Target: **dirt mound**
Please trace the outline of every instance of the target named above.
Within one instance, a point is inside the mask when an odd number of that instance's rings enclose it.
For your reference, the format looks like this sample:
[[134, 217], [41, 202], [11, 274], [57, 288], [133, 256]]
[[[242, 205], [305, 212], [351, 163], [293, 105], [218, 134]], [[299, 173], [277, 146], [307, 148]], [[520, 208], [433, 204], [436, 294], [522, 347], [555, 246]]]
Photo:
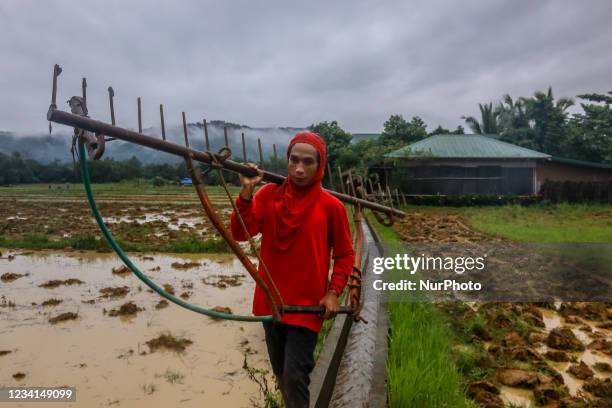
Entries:
[[[215, 306], [217, 307], [213, 307], [211, 310], [221, 313], [230, 314], [232, 314], [232, 310], [228, 307], [220, 306]], [[217, 317], [210, 317], [214, 320], [222, 320], [221, 318]]]
[[175, 262], [171, 264], [172, 267], [176, 269], [187, 269], [199, 267], [203, 264], [196, 262], [186, 262], [182, 263], [178, 262]]
[[112, 268], [112, 274], [120, 276], [126, 276], [130, 274], [131, 272], [129, 268], [127, 266], [123, 265], [121, 266], [116, 268]]
[[66, 280], [51, 280], [38, 286], [40, 287], [47, 288], [47, 289], [51, 288], [55, 288], [60, 286], [62, 285], [66, 285], [68, 286], [78, 284], [83, 284], [84, 282], [78, 279], [74, 278], [70, 278]]
[[562, 303], [559, 309], [559, 313], [563, 316], [565, 320], [578, 325], [581, 322], [574, 316], [578, 316], [588, 320], [597, 321], [604, 321], [610, 317], [605, 304], [596, 302], [565, 302], [567, 303]]
[[555, 350], [548, 350], [543, 356], [552, 361], [559, 362], [566, 362], [570, 361], [570, 357], [566, 352]]
[[168, 307], [169, 303], [167, 300], [163, 299], [162, 299], [155, 305], [155, 309], [158, 310], [163, 309], [167, 307]]
[[577, 339], [573, 332], [569, 328], [565, 327], [558, 327], [551, 330], [547, 339], [547, 345], [552, 348], [560, 350], [580, 351], [584, 351], [585, 349], [584, 345]]
[[592, 370], [582, 361], [579, 362], [581, 363], [571, 365], [567, 370], [567, 372], [571, 374], [575, 377], [582, 380], [589, 379], [587, 378], [593, 377], [594, 374]]
[[214, 286], [221, 289], [224, 289], [228, 287], [233, 287], [242, 285], [243, 278], [245, 278], [245, 274], [229, 275], [213, 275], [203, 278], [202, 281], [204, 284]]
[[395, 223], [393, 228], [404, 241], [411, 242], [476, 242], [486, 240], [493, 240], [490, 236], [473, 230], [466, 225], [462, 217], [457, 214], [447, 214], [412, 212], [408, 212], [405, 218], [399, 220]]
[[612, 366], [609, 364], [605, 362], [596, 362], [593, 366], [594, 369], [601, 372], [608, 373], [612, 373]]
[[42, 306], [55, 306], [63, 302], [63, 300], [54, 298], [53, 298], [46, 300], [41, 303]]
[[502, 369], [497, 374], [497, 379], [501, 384], [513, 387], [528, 388], [534, 388], [539, 382], [537, 373], [519, 369]]
[[3, 282], [8, 283], [25, 276], [27, 276], [30, 274], [24, 274], [12, 273], [8, 272], [6, 273], [5, 273], [0, 276], [0, 280]]
[[169, 284], [164, 284], [163, 287], [164, 291], [172, 295], [175, 295], [175, 290], [173, 286]]
[[112, 317], [119, 316], [131, 316], [136, 315], [139, 311], [143, 311], [144, 309], [137, 306], [134, 302], [130, 301], [122, 305], [117, 309], [113, 309], [109, 311], [108, 315]]
[[99, 291], [102, 295], [101, 297], [106, 298], [114, 298], [125, 297], [130, 290], [127, 286], [123, 286], [121, 287], [108, 287], [104, 288]]
[[603, 339], [599, 339], [595, 340], [588, 345], [588, 349], [599, 351], [611, 357], [612, 357], [612, 341], [607, 340], [602, 338]]
[[605, 398], [612, 398], [612, 379], [608, 378], [604, 380], [596, 378], [592, 378], [586, 382], [585, 381], [584, 389], [589, 392], [598, 397]]
[[469, 397], [470, 397], [483, 406], [491, 408], [503, 408], [504, 404], [501, 398], [499, 397], [500, 391], [495, 385], [487, 381], [477, 381], [469, 385], [467, 393]]
[[182, 338], [178, 338], [169, 333], [164, 333], [158, 337], [148, 341], [144, 343], [150, 347], [150, 352], [154, 352], [160, 349], [166, 349], [178, 352], [184, 352], [187, 346], [188, 346], [194, 343], [191, 340]]
[[57, 323], [69, 320], [74, 320], [78, 318], [78, 313], [66, 312], [54, 317], [48, 319], [49, 323], [53, 324], [57, 324]]

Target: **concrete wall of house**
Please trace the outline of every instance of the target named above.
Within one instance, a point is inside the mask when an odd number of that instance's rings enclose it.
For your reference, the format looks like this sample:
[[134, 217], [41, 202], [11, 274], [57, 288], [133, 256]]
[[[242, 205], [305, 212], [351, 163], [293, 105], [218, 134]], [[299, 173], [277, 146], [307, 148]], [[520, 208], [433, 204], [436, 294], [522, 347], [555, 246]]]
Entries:
[[538, 161], [536, 169], [536, 187], [538, 191], [546, 180], [555, 181], [573, 181], [577, 182], [582, 181], [590, 182], [597, 181], [607, 181], [612, 180], [612, 169], [600, 169], [555, 162], [549, 161]]

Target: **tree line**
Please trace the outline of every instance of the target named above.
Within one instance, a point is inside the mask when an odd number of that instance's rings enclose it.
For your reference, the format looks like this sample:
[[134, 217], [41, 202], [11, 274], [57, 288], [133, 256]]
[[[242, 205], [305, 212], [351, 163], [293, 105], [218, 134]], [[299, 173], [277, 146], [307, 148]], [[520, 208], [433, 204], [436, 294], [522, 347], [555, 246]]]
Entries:
[[[91, 181], [100, 183], [142, 179], [150, 180], [154, 185], [175, 184], [182, 178], [189, 176], [184, 162], [156, 164], [145, 164], [133, 155], [129, 160], [117, 160], [110, 158], [88, 162]], [[82, 182], [78, 163], [64, 163], [57, 160], [46, 164], [24, 157], [18, 152], [7, 154], [0, 152], [0, 185], [6, 185], [26, 183], [77, 183]], [[271, 157], [264, 162], [262, 167], [286, 176], [286, 159]], [[216, 185], [220, 183], [220, 179], [216, 170], [204, 173], [204, 183]], [[230, 183], [238, 183], [237, 174], [226, 173], [223, 178]], [[200, 169], [204, 172], [208, 166], [200, 163]]]
[[[578, 95], [583, 112], [570, 115], [568, 109], [576, 103], [570, 98], [555, 98], [550, 87], [547, 92], [537, 91], [532, 96], [513, 98], [506, 94], [495, 104], [491, 102], [479, 104], [480, 118], [461, 116], [473, 133], [491, 135], [507, 142], [556, 156], [603, 163], [612, 163], [612, 93]], [[343, 169], [351, 168], [364, 172], [370, 164], [381, 159], [383, 155], [434, 134], [465, 134], [465, 129], [461, 126], [451, 130], [439, 126], [428, 132], [426, 123], [417, 115], [407, 120], [400, 114], [392, 114], [383, 126], [383, 131], [379, 137], [364, 139], [352, 144], [353, 135], [340, 127], [337, 121], [326, 121], [311, 125], [309, 129], [322, 136], [327, 143], [328, 161], [334, 170], [338, 165]], [[70, 182], [80, 182], [80, 175], [76, 166], [56, 161], [46, 164], [22, 157], [19, 152], [9, 154], [0, 153], [0, 184]], [[174, 182], [188, 175], [184, 163], [168, 164], [144, 164], [134, 156], [127, 160], [116, 160], [108, 158], [90, 163], [91, 177], [93, 182], [109, 182], [143, 178]], [[263, 164], [265, 168], [282, 174], [286, 174], [286, 162], [284, 156], [277, 158], [271, 157]], [[216, 184], [220, 181], [215, 171], [206, 174], [206, 183]], [[237, 182], [236, 175], [226, 175], [226, 181]]]
[[[521, 97], [514, 99], [509, 95], [504, 95], [496, 105], [492, 102], [479, 104], [480, 118], [461, 116], [473, 133], [490, 135], [503, 141], [549, 154], [554, 156], [603, 163], [612, 163], [612, 92], [605, 94], [588, 94], [578, 95], [583, 112], [570, 115], [567, 109], [576, 103], [570, 98], [555, 99], [551, 87], [547, 92], [537, 91], [530, 97]], [[406, 120], [402, 115], [394, 114], [385, 123], [381, 137], [362, 140], [356, 143], [351, 143], [352, 135], [345, 131], [334, 121], [311, 125], [311, 129], [324, 137], [328, 145], [328, 158], [333, 168], [339, 165], [342, 169], [355, 168], [363, 170], [371, 163], [379, 160], [385, 154], [435, 134], [465, 134], [465, 129], [461, 126], [451, 130], [439, 126], [428, 133], [427, 126], [419, 116], [413, 116], [411, 120]]]

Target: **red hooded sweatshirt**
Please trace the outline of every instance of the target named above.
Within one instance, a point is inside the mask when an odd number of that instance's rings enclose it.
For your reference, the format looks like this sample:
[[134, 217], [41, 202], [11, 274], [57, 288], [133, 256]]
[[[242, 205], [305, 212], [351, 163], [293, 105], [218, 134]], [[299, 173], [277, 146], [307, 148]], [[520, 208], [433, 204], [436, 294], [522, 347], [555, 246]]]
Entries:
[[[339, 200], [323, 190], [320, 183], [324, 175], [326, 150], [324, 141], [317, 135], [307, 132], [297, 133], [288, 146], [287, 157], [295, 143], [309, 143], [319, 152], [319, 164], [317, 173], [312, 183], [305, 187], [296, 187], [289, 176], [282, 185], [267, 184], [257, 191], [252, 200], [237, 198], [236, 204], [251, 236], [262, 233], [261, 255], [285, 305], [317, 305], [330, 289], [338, 295], [343, 291], [354, 264], [354, 255], [346, 210]], [[316, 332], [320, 331], [323, 321], [317, 314], [285, 314], [282, 318], [283, 323], [305, 327]], [[252, 313], [258, 316], [271, 314], [263, 291], [258, 285], [255, 290]], [[236, 240], [243, 241], [247, 239], [236, 215], [231, 213], [231, 233]], [[263, 279], [268, 282], [260, 264], [258, 270]], [[329, 277], [330, 262], [333, 257], [334, 262], [331, 277]]]

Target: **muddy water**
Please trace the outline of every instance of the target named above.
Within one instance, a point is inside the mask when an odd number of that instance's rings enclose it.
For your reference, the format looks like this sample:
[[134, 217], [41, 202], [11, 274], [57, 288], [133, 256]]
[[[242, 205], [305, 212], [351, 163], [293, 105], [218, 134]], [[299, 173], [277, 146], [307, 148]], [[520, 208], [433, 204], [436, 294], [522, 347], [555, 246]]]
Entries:
[[[203, 225], [202, 221], [202, 217], [197, 217], [189, 216], [191, 212], [178, 213], [178, 214], [173, 211], [167, 211], [163, 214], [151, 213], [146, 213], [136, 218], [130, 216], [110, 217], [104, 217], [104, 221], [109, 225], [124, 222], [128, 223], [131, 222], [136, 222], [139, 224], [143, 224], [150, 223], [154, 221], [162, 221], [167, 224], [168, 229], [176, 231], [180, 230], [182, 228], [194, 228], [197, 226]], [[205, 227], [202, 231], [207, 231]]]
[[[123, 265], [115, 255], [86, 252], [18, 251], [1, 249], [0, 275], [7, 272], [30, 274], [9, 283], [0, 281], [0, 296], [4, 296], [4, 308], [0, 300], [0, 350], [12, 350], [10, 354], [0, 356], [0, 384], [7, 386], [76, 386], [77, 402], [66, 406], [77, 407], [118, 406], [130, 407], [173, 406], [187, 407], [216, 406], [235, 407], [250, 406], [250, 398], [259, 396], [257, 385], [250, 381], [242, 367], [245, 353], [252, 367], [268, 369], [263, 332], [259, 323], [216, 321], [171, 304], [166, 309], [156, 310], [155, 306], [161, 298], [153, 293], [132, 274], [122, 277], [112, 273], [112, 268]], [[135, 263], [160, 285], [171, 284], [178, 296], [187, 291], [190, 302], [207, 307], [229, 306], [235, 314], [249, 314], [253, 284], [238, 262], [229, 256], [166, 255], [153, 254], [151, 259], [138, 255], [132, 256]], [[162, 350], [151, 353], [145, 342], [165, 332], [194, 341], [183, 353]], [[202, 278], [216, 274], [245, 275], [240, 286], [222, 289], [202, 283]], [[111, 317], [105, 313], [129, 301], [144, 309], [134, 317]], [[127, 285], [131, 290], [124, 299], [105, 299], [100, 297], [99, 289]], [[79, 278], [84, 284], [45, 289], [38, 285], [53, 279], [64, 279]], [[64, 312], [78, 313], [78, 318], [52, 325], [47, 320]], [[172, 262], [202, 262], [200, 267], [188, 269], [173, 269]], [[41, 306], [42, 302], [51, 298], [64, 300], [58, 306]], [[18, 382], [12, 375], [19, 371], [27, 375]], [[5, 305], [10, 301], [15, 302], [14, 308]]]

